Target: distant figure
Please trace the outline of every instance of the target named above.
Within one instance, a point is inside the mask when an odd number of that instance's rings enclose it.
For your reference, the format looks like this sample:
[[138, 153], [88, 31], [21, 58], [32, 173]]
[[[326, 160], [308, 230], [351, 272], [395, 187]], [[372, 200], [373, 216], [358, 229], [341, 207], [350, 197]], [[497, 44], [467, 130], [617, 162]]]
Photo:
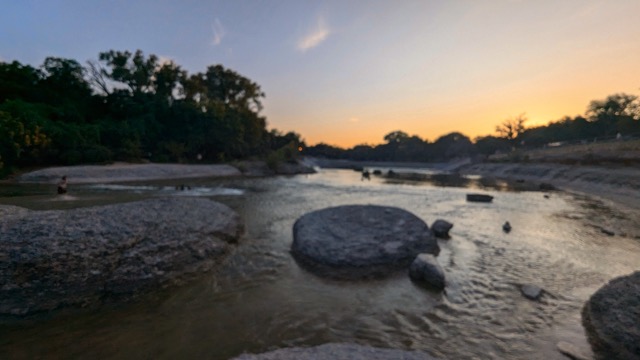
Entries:
[[60, 194], [66, 194], [67, 192], [67, 177], [63, 175], [59, 183], [58, 181], [57, 188], [57, 193]]
[[622, 136], [620, 132], [618, 132], [616, 136], [616, 140], [621, 140]]
[[507, 233], [509, 233], [510, 232], [512, 228], [509, 222], [507, 220], [503, 226], [503, 231]]
[[362, 181], [366, 179], [366, 180], [370, 180], [370, 175], [369, 171], [365, 169], [365, 170], [362, 171], [362, 175], [361, 180]]

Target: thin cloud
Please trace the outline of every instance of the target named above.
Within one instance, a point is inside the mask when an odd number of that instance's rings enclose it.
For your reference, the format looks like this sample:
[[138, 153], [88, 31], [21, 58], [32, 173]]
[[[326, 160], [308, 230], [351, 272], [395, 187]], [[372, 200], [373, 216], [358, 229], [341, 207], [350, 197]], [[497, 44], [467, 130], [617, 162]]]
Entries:
[[322, 17], [319, 17], [317, 25], [315, 29], [298, 41], [298, 50], [304, 52], [315, 47], [319, 45], [326, 40], [330, 33], [330, 30]]
[[212, 26], [213, 36], [213, 40], [212, 42], [214, 46], [215, 46], [219, 45], [226, 34], [226, 33], [220, 21], [216, 18], [213, 23]]
[[349, 119], [349, 122], [356, 123], [360, 121], [360, 119], [356, 117], [353, 117]]

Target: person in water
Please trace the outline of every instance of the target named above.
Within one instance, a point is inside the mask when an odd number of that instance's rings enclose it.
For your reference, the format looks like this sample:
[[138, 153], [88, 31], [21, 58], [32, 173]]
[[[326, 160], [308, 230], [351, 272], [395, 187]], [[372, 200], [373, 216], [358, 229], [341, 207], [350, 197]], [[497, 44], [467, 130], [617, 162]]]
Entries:
[[67, 177], [63, 175], [60, 182], [58, 182], [57, 189], [57, 193], [60, 194], [66, 194], [67, 192]]

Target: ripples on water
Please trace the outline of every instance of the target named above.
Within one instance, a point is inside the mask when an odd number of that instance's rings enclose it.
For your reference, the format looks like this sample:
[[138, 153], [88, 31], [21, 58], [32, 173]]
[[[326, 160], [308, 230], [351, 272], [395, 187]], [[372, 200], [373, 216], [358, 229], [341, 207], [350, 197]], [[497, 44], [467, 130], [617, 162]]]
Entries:
[[[384, 347], [424, 350], [443, 359], [564, 359], [555, 349], [555, 342], [565, 339], [587, 350], [579, 319], [580, 308], [591, 293], [612, 277], [632, 272], [640, 263], [640, 244], [634, 235], [607, 237], [597, 227], [628, 224], [635, 214], [624, 214], [596, 201], [555, 193], [547, 200], [538, 192], [495, 191], [509, 187], [503, 183], [494, 186], [475, 179], [456, 180], [455, 185], [475, 188], [494, 196], [493, 204], [466, 203], [464, 187], [442, 187], [444, 183], [405, 181], [360, 181], [359, 173], [342, 170], [327, 170], [315, 175], [258, 179], [192, 181], [190, 190], [178, 191], [173, 184], [108, 185], [77, 187], [73, 198], [61, 205], [36, 187], [35, 194], [0, 198], [3, 203], [23, 204], [32, 208], [62, 208], [140, 199], [151, 196], [208, 196], [229, 204], [241, 214], [248, 228], [244, 241], [218, 271], [182, 288], [151, 296], [136, 303], [115, 308], [107, 307], [92, 313], [58, 315], [36, 324], [0, 327], [0, 352], [12, 357], [187, 358], [226, 359], [246, 351], [261, 352], [287, 346], [308, 346], [331, 342], [352, 342]], [[450, 240], [442, 241], [439, 260], [447, 275], [447, 287], [443, 293], [429, 291], [413, 284], [405, 273], [392, 274], [388, 279], [358, 282], [323, 280], [299, 268], [289, 254], [294, 220], [312, 210], [344, 204], [371, 204], [397, 206], [413, 212], [430, 224], [439, 217], [454, 222]], [[535, 284], [547, 291], [539, 302], [529, 301], [519, 293], [520, 284]], [[509, 234], [502, 233], [501, 224], [508, 220], [514, 228]]]

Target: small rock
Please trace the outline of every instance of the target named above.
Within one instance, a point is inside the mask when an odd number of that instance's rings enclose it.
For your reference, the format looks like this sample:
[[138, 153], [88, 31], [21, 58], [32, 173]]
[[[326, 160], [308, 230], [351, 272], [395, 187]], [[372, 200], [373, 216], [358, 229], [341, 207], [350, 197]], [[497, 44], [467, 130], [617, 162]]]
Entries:
[[512, 228], [509, 222], [507, 220], [504, 225], [503, 223], [503, 227], [502, 227], [504, 232], [508, 233], [510, 232]]
[[614, 236], [615, 234], [616, 233], [612, 231], [604, 228], [600, 228], [601, 232], [609, 236]]
[[451, 237], [449, 235], [449, 231], [453, 226], [453, 224], [445, 220], [439, 219], [438, 219], [432, 224], [431, 229], [432, 231], [436, 237], [447, 239]]
[[528, 285], [522, 285], [520, 289], [522, 294], [527, 298], [531, 300], [538, 300], [541, 296], [543, 291], [541, 288], [534, 285], [530, 285], [526, 284]]
[[417, 256], [411, 264], [409, 270], [409, 275], [412, 280], [421, 282], [438, 289], [443, 289], [445, 286], [445, 276], [442, 268], [435, 257], [430, 254], [422, 253]]

